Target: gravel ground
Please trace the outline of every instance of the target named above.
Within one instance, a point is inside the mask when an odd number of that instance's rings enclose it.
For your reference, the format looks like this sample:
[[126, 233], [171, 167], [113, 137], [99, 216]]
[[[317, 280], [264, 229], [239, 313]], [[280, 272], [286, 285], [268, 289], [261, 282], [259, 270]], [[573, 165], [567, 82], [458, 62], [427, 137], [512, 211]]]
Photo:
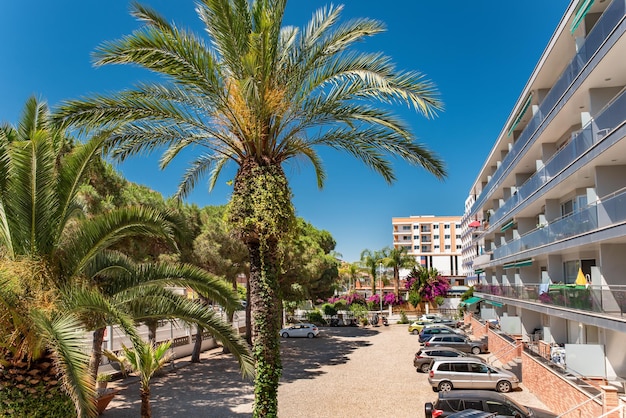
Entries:
[[[282, 339], [283, 374], [279, 390], [279, 418], [365, 418], [374, 417], [405, 418], [424, 417], [424, 403], [437, 398], [428, 384], [426, 374], [416, 372], [412, 365], [412, 357], [419, 346], [418, 337], [407, 333], [407, 325], [391, 325], [387, 327], [352, 328], [322, 328], [319, 339]], [[201, 364], [190, 364], [187, 359], [177, 360], [174, 369], [168, 369], [164, 375], [153, 378], [151, 386], [153, 417], [223, 418], [251, 416], [253, 397], [253, 384], [241, 379], [236, 361], [230, 356], [221, 354], [221, 348], [203, 354]], [[113, 418], [139, 417], [139, 385], [137, 379], [131, 377], [122, 382], [113, 382], [120, 391], [102, 416]], [[522, 389], [508, 395], [524, 405], [546, 408], [534, 395], [524, 388], [522, 383]]]

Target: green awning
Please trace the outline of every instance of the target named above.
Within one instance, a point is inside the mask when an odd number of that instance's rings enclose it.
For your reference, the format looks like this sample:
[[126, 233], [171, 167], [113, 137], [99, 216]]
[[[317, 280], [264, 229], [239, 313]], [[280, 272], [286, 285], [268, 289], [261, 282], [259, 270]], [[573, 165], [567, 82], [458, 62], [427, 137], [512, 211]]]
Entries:
[[509, 263], [505, 263], [503, 266], [503, 269], [508, 269], [516, 267], [516, 264], [513, 262]]
[[471, 297], [462, 302], [461, 301], [460, 306], [471, 305], [479, 302], [483, 300], [482, 298], [478, 297]]
[[584, 19], [589, 10], [593, 4], [595, 0], [582, 0], [576, 10], [574, 14], [574, 18], [571, 25], [570, 30], [572, 34], [574, 33], [577, 28]]
[[531, 259], [526, 259], [528, 260], [523, 260], [515, 263], [515, 267], [522, 267], [529, 266], [533, 264], [533, 260]]
[[529, 94], [529, 95], [526, 101], [521, 109], [518, 114], [508, 131], [507, 136], [510, 136], [520, 122], [526, 112], [530, 106], [530, 105], [532, 101], [532, 94]]
[[505, 306], [501, 303], [489, 300], [485, 300], [485, 304], [486, 303], [493, 306], [497, 307], [501, 307]]
[[512, 219], [511, 220], [505, 223], [501, 228], [501, 232], [503, 232], [509, 229], [515, 225], [515, 221], [516, 220]]

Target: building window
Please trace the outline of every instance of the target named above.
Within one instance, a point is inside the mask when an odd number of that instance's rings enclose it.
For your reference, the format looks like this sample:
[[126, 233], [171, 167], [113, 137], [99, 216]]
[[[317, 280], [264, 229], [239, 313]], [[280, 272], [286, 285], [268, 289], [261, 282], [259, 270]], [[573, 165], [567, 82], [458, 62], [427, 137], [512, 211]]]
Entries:
[[407, 231], [411, 229], [410, 226], [406, 225], [403, 225], [402, 228], [403, 231]]
[[419, 240], [419, 235], [414, 235], [413, 238], [415, 240]]
[[441, 247], [438, 245], [434, 245], [434, 249], [437, 250]]
[[419, 230], [419, 225], [413, 225], [413, 229], [415, 230]]
[[462, 246], [460, 245], [456, 245], [456, 249], [459, 250], [463, 249], [462, 248]]
[[576, 280], [580, 264], [578, 260], [573, 260], [571, 261], [563, 262], [564, 266], [564, 284], [574, 284]]
[[413, 248], [415, 250], [419, 250], [419, 245], [414, 245]]
[[444, 239], [449, 239], [452, 237], [449, 235], [444, 235]]
[[458, 229], [462, 228], [461, 227], [461, 225], [459, 224], [455, 224], [455, 228]]
[[451, 248], [451, 246], [449, 245], [445, 245], [445, 250], [450, 250]]
[[426, 245], [422, 245], [421, 250], [423, 252], [430, 252], [430, 246]]
[[436, 223], [433, 227], [433, 229], [439, 230], [437, 229], [439, 229], [439, 225], [437, 224]]
[[444, 229], [450, 229], [450, 225], [449, 224], [445, 224], [444, 227]]
[[461, 236], [457, 234], [456, 236], [455, 234], [455, 238], [457, 239], [460, 239], [461, 237]]
[[439, 240], [440, 238], [440, 236], [438, 235], [434, 235], [433, 238], [435, 240]]

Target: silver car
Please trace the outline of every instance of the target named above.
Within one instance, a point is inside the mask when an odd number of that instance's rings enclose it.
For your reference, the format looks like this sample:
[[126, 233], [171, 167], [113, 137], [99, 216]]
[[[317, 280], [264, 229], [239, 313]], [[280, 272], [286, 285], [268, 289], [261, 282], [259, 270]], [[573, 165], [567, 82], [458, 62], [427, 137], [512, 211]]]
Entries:
[[504, 393], [509, 392], [519, 386], [519, 380], [516, 375], [511, 372], [488, 365], [480, 361], [468, 359], [459, 359], [451, 360], [436, 360], [433, 364], [430, 371], [428, 380], [435, 392], [440, 391], [449, 391], [453, 389], [489, 389]]

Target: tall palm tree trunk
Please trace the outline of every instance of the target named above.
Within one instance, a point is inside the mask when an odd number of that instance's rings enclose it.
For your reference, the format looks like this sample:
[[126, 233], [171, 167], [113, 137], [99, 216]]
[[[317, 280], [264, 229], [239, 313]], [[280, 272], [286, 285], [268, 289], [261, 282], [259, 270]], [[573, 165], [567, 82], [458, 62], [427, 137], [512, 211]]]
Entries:
[[255, 389], [255, 402], [254, 417], [277, 417], [278, 405], [278, 385], [282, 370], [280, 355], [280, 341], [278, 337], [281, 319], [279, 298], [277, 294], [278, 282], [276, 263], [276, 242], [267, 243], [264, 248], [257, 242], [249, 242], [248, 246], [251, 262], [250, 279], [252, 314], [252, 334], [253, 350], [256, 366]]
[[102, 357], [102, 346], [106, 329], [106, 327], [96, 329], [93, 333], [92, 342], [92, 348], [90, 356], [89, 365], [89, 373], [92, 377], [95, 382], [97, 377], [99, 367]]
[[399, 297], [399, 270], [396, 266], [396, 268], [394, 268], [394, 293], [396, 297]]

